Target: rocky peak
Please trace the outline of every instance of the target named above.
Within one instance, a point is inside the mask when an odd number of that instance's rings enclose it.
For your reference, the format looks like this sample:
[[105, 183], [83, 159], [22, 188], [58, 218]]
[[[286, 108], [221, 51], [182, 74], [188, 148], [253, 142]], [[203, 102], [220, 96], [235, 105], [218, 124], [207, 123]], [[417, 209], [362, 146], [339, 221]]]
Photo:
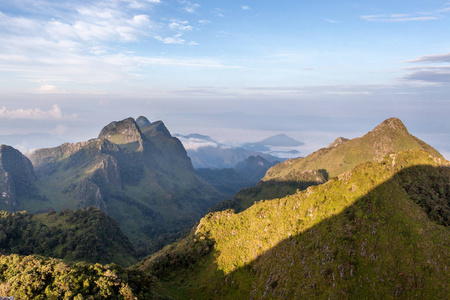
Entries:
[[389, 118], [373, 129], [372, 133], [378, 133], [395, 132], [400, 133], [403, 135], [408, 135], [409, 133], [406, 127], [399, 118]]
[[168, 137], [172, 137], [169, 131], [166, 127], [162, 121], [158, 121], [151, 123], [151, 125], [145, 128], [144, 131], [147, 136], [154, 136], [160, 134], [162, 134]]
[[330, 144], [330, 146], [329, 144], [327, 148], [329, 149], [331, 148], [335, 148], [348, 141], [349, 141], [349, 139], [342, 137], [338, 137], [338, 138], [334, 140], [335, 141]]
[[103, 128], [100, 133], [98, 137], [100, 139], [106, 139], [114, 143], [119, 145], [130, 144], [135, 144], [138, 146], [133, 150], [142, 151], [145, 137], [141, 132], [135, 120], [131, 117], [120, 121], [112, 122]]
[[151, 125], [151, 123], [147, 118], [143, 116], [139, 116], [136, 120], [136, 123], [139, 127], [141, 129], [143, 128]]
[[335, 148], [339, 146], [348, 141], [350, 140], [343, 137], [341, 137], [341, 136], [336, 139], [330, 144], [329, 144], [327, 148], [329, 149], [331, 148]]

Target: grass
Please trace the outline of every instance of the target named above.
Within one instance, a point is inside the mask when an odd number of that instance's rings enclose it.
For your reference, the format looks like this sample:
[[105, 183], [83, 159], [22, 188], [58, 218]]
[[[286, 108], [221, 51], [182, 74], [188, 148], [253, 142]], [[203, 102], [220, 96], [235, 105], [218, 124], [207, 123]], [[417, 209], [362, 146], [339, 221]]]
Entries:
[[[448, 163], [423, 151], [413, 150], [387, 156], [381, 163], [367, 162], [323, 184], [284, 198], [258, 202], [248, 209], [238, 214], [228, 211], [213, 213], [203, 218], [191, 236], [165, 249], [141, 263], [138, 267], [160, 277], [174, 298], [183, 300], [186, 295], [198, 299], [221, 298], [227, 299], [242, 298], [305, 298], [310, 297], [329, 298], [393, 298], [399, 296], [403, 298], [426, 297], [446, 298], [449, 292], [447, 286], [450, 231], [429, 218], [426, 209], [417, 205], [403, 185], [403, 181], [412, 174], [422, 174], [414, 180], [428, 182], [437, 176], [446, 178], [442, 186], [436, 187], [435, 191], [445, 198], [449, 195], [445, 185], [450, 179]], [[203, 253], [199, 239], [203, 238], [214, 245]]]

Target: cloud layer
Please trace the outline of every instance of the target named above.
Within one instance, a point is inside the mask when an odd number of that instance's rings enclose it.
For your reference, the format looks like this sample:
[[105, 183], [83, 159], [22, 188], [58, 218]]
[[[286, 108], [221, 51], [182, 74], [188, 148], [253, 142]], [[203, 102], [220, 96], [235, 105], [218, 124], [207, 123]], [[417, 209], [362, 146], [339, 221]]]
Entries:
[[41, 120], [52, 120], [75, 119], [77, 115], [73, 114], [69, 115], [62, 112], [59, 106], [55, 104], [51, 109], [46, 111], [39, 108], [31, 109], [25, 109], [21, 108], [12, 110], [8, 110], [5, 106], [0, 107], [0, 118], [13, 119], [18, 119]]

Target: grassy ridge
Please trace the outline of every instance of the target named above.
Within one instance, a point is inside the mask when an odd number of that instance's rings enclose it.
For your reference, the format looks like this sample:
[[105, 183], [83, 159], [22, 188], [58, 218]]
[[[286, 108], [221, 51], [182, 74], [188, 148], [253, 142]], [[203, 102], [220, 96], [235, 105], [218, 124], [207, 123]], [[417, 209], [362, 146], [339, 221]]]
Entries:
[[[445, 298], [449, 295], [447, 284], [450, 233], [448, 227], [443, 226], [429, 214], [429, 208], [416, 203], [415, 198], [425, 197], [430, 192], [434, 193], [436, 202], [431, 204], [431, 210], [445, 202], [448, 209], [450, 172], [448, 162], [420, 150], [412, 150], [390, 155], [380, 163], [365, 163], [320, 186], [315, 186], [285, 198], [259, 202], [240, 214], [227, 211], [210, 214], [203, 219], [191, 236], [167, 248], [143, 262], [138, 267], [162, 278], [167, 293], [178, 299], [193, 297], [198, 299], [221, 298], [231, 299], [242, 298], [299, 298], [303, 297], [338, 298], [393, 298], [399, 296], [406, 298], [418, 297]], [[407, 188], [408, 183], [413, 177], [427, 192]]]
[[256, 187], [243, 190], [236, 194], [234, 198], [218, 204], [213, 210], [233, 209], [237, 212], [243, 211], [252, 205], [255, 201], [278, 198], [293, 194], [298, 190], [303, 190], [310, 186], [325, 183], [329, 178], [350, 170], [359, 164], [367, 161], [380, 162], [386, 154], [410, 149], [418, 149], [427, 151], [436, 157], [443, 158], [441, 154], [433, 148], [409, 133], [403, 123], [397, 117], [386, 120], [364, 136], [350, 140], [342, 138], [338, 138], [326, 148], [321, 149], [304, 158], [290, 159], [269, 169], [264, 177]]
[[269, 169], [263, 180], [278, 180], [282, 181], [289, 180], [296, 177], [296, 174], [309, 170], [317, 170], [322, 169], [326, 170], [330, 177], [336, 176], [353, 168], [359, 164], [368, 161], [380, 161], [388, 153], [411, 149], [419, 149], [427, 151], [436, 157], [443, 157], [440, 153], [433, 148], [409, 133], [403, 123], [398, 118], [392, 118], [384, 121], [373, 130], [362, 137], [353, 139], [345, 142], [335, 147], [330, 147], [321, 149], [311, 154], [304, 158], [292, 159], [284, 162]]

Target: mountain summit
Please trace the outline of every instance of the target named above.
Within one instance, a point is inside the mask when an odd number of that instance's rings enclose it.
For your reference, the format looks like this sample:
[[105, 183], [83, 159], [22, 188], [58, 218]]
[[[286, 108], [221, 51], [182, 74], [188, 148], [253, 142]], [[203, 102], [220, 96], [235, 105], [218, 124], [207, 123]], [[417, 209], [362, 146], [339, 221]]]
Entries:
[[33, 202], [22, 203], [21, 208], [33, 211], [54, 209], [59, 210], [66, 208], [72, 209], [90, 206], [99, 208], [118, 221], [124, 233], [128, 235], [139, 255], [144, 255], [159, 248], [169, 241], [177, 238], [179, 234], [199, 218], [220, 199], [220, 194], [211, 186], [198, 177], [186, 152], [180, 141], [172, 136], [162, 121], [150, 122], [146, 117], [139, 117], [137, 122], [132, 118], [112, 122], [103, 128], [97, 138], [84, 142], [72, 144], [67, 143], [55, 148], [36, 150], [30, 157], [37, 174], [40, 191], [49, 200], [41, 203], [38, 207]]
[[258, 142], [248, 143], [244, 144], [242, 147], [246, 149], [257, 151], [269, 151], [271, 146], [272, 147], [296, 147], [304, 145], [304, 143], [298, 141], [292, 138], [291, 138], [284, 134], [279, 134], [270, 137]]
[[391, 118], [386, 120], [362, 137], [349, 140], [342, 137], [338, 138], [326, 148], [321, 149], [304, 158], [290, 159], [274, 166], [267, 171], [265, 176], [256, 187], [245, 189], [238, 192], [232, 200], [224, 201], [216, 207], [220, 209], [231, 208], [238, 212], [246, 209], [258, 200], [279, 198], [294, 193], [298, 190], [304, 190], [310, 186], [324, 183], [329, 179], [350, 170], [359, 164], [370, 161], [375, 162], [381, 161], [388, 153], [411, 149], [418, 149], [427, 151], [436, 157], [443, 158], [441, 154], [432, 147], [410, 134], [403, 123], [397, 118]]
[[286, 180], [294, 178], [299, 174], [308, 170], [317, 170], [321, 169], [326, 170], [330, 177], [336, 176], [351, 169], [362, 162], [371, 161], [380, 161], [387, 153], [411, 149], [419, 149], [424, 150], [441, 159], [442, 155], [436, 150], [424, 142], [409, 133], [402, 121], [397, 118], [391, 118], [386, 120], [362, 137], [349, 140], [340, 137], [331, 144], [327, 148], [323, 148], [311, 154], [304, 158], [292, 159], [286, 161], [269, 169], [263, 180]]

